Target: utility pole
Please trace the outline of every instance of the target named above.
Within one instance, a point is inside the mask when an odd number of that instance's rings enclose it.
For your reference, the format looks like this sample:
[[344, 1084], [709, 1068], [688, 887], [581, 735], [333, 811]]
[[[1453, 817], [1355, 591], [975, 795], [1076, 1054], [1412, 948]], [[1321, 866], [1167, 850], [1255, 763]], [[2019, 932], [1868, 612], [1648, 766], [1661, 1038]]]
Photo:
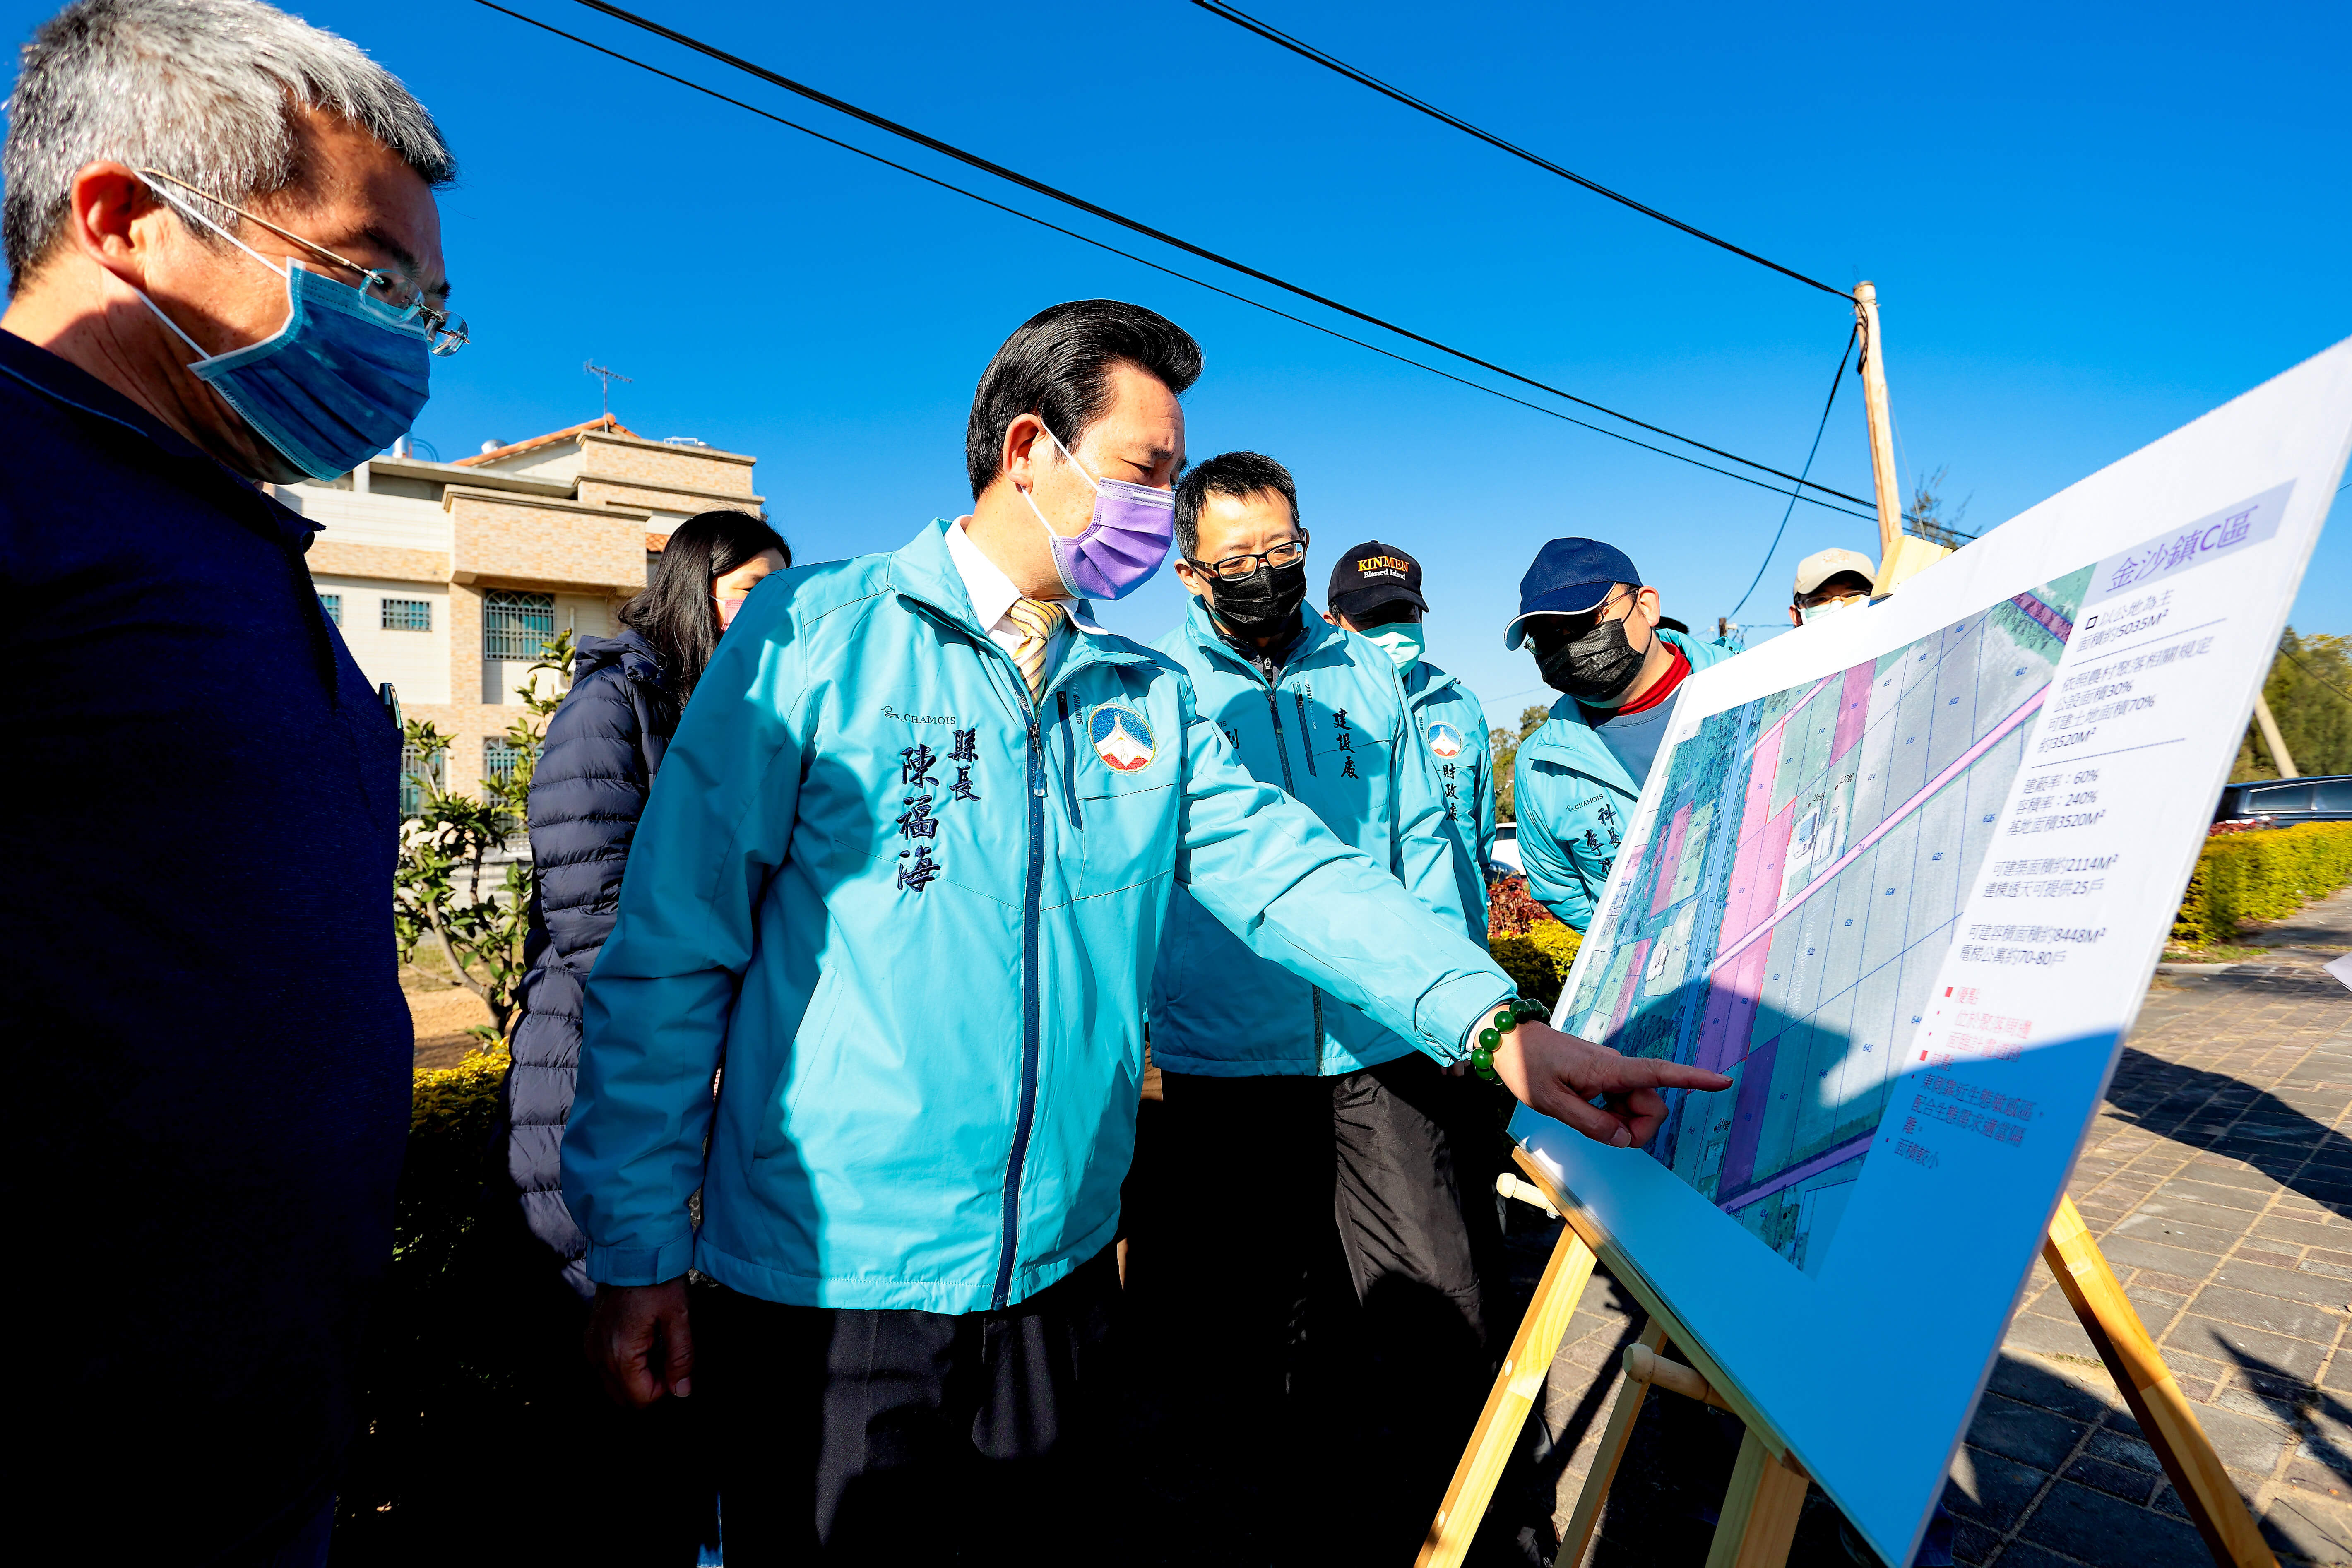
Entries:
[[602, 423], [609, 423], [611, 419], [609, 408], [609, 390], [611, 383], [617, 381], [626, 384], [633, 384], [633, 378], [589, 361], [583, 363], [583, 370], [588, 374], [600, 379], [600, 407]]
[[1861, 342], [1861, 363], [1882, 552], [1881, 576], [1894, 563], [1903, 535], [1898, 479], [1895, 466], [1885, 361], [1874, 284], [1864, 280], [1855, 285], [1854, 299]]
[[2253, 714], [2261, 735], [2282, 778], [2294, 779], [2301, 775], [2286, 748], [2281, 731], [2262, 691], [2258, 689], [2253, 700]]
[[1951, 552], [1948, 548], [1905, 534], [1886, 381], [1884, 349], [1874, 283], [1864, 281], [1855, 285], [1854, 299], [1862, 348], [1861, 364], [1882, 552], [1874, 589], [1880, 596], [1891, 592], [1903, 581]]

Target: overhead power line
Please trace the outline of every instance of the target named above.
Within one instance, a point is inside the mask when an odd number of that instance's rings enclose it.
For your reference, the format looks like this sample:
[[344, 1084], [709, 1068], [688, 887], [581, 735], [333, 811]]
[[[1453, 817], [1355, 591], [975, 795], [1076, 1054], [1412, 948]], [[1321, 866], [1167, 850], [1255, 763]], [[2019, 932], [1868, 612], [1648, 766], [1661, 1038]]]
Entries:
[[1255, 17], [1221, 0], [1192, 0], [1194, 5], [1373, 90], [1578, 185], [1715, 246], [1832, 295], [1852, 301], [1853, 294], [1771, 260], [1570, 170], [1537, 153], [1459, 118], [1342, 61], [1325, 51]]
[[[576, 0], [581, 5], [1026, 189], [1461, 361], [1658, 436], [1855, 506], [1870, 508], [1875, 503], [1656, 426], [1424, 335], [1148, 225], [851, 103], [604, 0]], [[532, 19], [486, 0], [477, 2], [527, 21]], [[646, 64], [611, 50], [602, 51], [635, 64]]]
[[1402, 354], [1055, 224], [824, 133], [488, 0], [476, 0], [485, 7], [678, 85], [1001, 212], [1197, 287], [1400, 363], [1553, 418], [1709, 471], [1838, 513], [1867, 520], [1869, 514], [1851, 512], [1843, 507], [1660, 447], [1570, 416]]
[[[1818, 451], [1860, 331], [1858, 321], [1843, 347], [1817, 431], [1804, 466], [1808, 472]], [[1793, 495], [1791, 504], [1786, 509], [1779, 528], [1748, 589], [1726, 618], [1736, 617], [1754, 593], [1775, 554], [1793, 511]]]

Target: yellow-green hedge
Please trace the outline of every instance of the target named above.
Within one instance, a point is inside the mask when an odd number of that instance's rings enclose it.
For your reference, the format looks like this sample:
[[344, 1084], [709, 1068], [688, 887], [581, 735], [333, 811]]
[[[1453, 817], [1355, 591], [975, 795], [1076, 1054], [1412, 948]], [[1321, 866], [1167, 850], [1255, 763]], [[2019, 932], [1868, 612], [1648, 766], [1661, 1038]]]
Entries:
[[2206, 841], [2172, 930], [2175, 942], [2198, 947], [2233, 941], [2242, 921], [2283, 919], [2308, 900], [2352, 883], [2352, 822], [2319, 823], [2215, 837]]
[[1547, 921], [1534, 925], [1523, 935], [1492, 937], [1489, 949], [1496, 962], [1510, 975], [1523, 995], [1549, 1006], [1557, 1003], [1566, 976], [1580, 944], [1581, 934], [1559, 921]]

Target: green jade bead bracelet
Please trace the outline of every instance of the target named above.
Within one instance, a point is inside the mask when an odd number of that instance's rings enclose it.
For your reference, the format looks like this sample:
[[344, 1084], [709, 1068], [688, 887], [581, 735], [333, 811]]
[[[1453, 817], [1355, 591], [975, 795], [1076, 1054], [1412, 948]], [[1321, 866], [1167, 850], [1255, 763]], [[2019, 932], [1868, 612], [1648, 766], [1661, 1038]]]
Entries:
[[1548, 1010], [1537, 1003], [1515, 996], [1495, 1013], [1491, 1026], [1481, 1029], [1468, 1058], [1474, 1071], [1487, 1082], [1500, 1085], [1503, 1081], [1493, 1067], [1493, 1052], [1501, 1042], [1502, 1037], [1528, 1019], [1543, 1017]]

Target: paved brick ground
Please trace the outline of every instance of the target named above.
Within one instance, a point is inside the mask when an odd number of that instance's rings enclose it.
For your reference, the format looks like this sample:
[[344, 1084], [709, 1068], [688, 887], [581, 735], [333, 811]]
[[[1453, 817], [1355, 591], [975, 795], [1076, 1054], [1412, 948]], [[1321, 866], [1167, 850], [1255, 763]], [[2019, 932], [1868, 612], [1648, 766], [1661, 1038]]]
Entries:
[[[2352, 891], [2252, 939], [2271, 952], [2255, 965], [2158, 975], [2071, 1186], [2076, 1201], [2282, 1560], [2352, 1564], [2352, 995], [2319, 968], [2352, 945]], [[2121, 1568], [2193, 1568], [2210, 1560], [2053, 1280], [2038, 1263], [1947, 1493], [1962, 1563], [2032, 1568], [2080, 1563]], [[1681, 1400], [1653, 1394], [1591, 1561], [1598, 1564], [1701, 1563], [1737, 1430]], [[1552, 1373], [1546, 1413], [1563, 1524], [1607, 1416], [1620, 1351], [1638, 1329], [1638, 1308], [1604, 1278], [1589, 1293]], [[1844, 1563], [1835, 1512], [1815, 1493], [1798, 1539], [1796, 1563]]]

